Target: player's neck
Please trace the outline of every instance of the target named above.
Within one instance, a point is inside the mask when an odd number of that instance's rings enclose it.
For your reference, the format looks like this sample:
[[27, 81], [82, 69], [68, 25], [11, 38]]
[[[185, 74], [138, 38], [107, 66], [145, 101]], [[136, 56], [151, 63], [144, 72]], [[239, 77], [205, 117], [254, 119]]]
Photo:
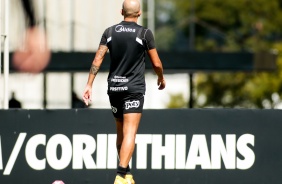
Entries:
[[133, 17], [135, 18], [131, 17], [126, 17], [125, 16], [124, 21], [129, 22], [133, 22], [137, 23], [138, 17]]

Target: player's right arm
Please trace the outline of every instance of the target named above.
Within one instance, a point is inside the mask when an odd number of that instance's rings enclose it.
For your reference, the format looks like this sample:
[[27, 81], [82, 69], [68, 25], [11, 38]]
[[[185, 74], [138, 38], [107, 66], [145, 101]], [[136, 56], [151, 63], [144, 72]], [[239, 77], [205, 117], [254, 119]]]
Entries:
[[89, 73], [87, 84], [84, 91], [83, 96], [83, 100], [86, 105], [87, 105], [90, 103], [88, 102], [92, 100], [92, 85], [97, 74], [103, 61], [105, 56], [108, 49], [109, 48], [105, 45], [100, 45], [97, 52], [96, 53], [95, 57], [92, 63]]

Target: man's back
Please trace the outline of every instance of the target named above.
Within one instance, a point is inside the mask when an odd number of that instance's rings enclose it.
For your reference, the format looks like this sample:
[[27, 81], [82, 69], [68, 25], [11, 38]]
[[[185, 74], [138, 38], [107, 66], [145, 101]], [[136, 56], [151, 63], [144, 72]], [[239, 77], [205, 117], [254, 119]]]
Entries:
[[144, 76], [145, 68], [145, 52], [147, 49], [146, 44], [145, 33], [148, 31], [142, 27], [134, 22], [128, 22], [124, 21], [119, 24], [113, 26], [107, 29], [104, 34], [102, 38], [101, 44], [106, 44], [109, 49], [111, 58], [111, 65], [109, 74], [108, 79], [109, 84], [108, 93], [115, 93], [119, 92], [132, 93], [145, 93], [145, 80]]

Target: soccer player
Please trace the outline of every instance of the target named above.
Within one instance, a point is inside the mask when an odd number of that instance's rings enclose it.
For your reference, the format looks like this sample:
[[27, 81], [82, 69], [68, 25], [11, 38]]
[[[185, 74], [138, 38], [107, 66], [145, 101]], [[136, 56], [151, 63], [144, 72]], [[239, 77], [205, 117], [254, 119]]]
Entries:
[[111, 62], [108, 78], [108, 94], [113, 114], [116, 123], [117, 137], [116, 144], [119, 157], [119, 165], [117, 169], [117, 173], [114, 184], [134, 184], [135, 182], [131, 173], [128, 165], [135, 148], [135, 139], [142, 113], [144, 100], [144, 96], [146, 88], [145, 81], [145, 54], [148, 54], [154, 70], [157, 75], [157, 81], [158, 89], [161, 90], [165, 88], [166, 84], [163, 72], [163, 66], [156, 49], [153, 34], [150, 30], [137, 24], [138, 17], [141, 15], [140, 4], [139, 0], [124, 0], [122, 7], [121, 13], [124, 17], [123, 21], [106, 29], [103, 33], [99, 47], [91, 66], [87, 83], [83, 96], [83, 99], [86, 105], [91, 101], [92, 96], [92, 85], [101, 65], [107, 51], [109, 50]]

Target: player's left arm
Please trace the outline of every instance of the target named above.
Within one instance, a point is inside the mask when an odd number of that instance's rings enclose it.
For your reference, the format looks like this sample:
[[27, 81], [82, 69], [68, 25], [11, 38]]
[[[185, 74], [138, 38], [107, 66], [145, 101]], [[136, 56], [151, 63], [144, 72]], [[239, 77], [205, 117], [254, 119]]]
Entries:
[[97, 51], [94, 59], [91, 66], [89, 73], [87, 84], [83, 95], [83, 99], [86, 105], [88, 105], [88, 102], [91, 101], [92, 97], [92, 85], [97, 74], [103, 61], [106, 54], [108, 50], [108, 47], [105, 45], [100, 45]]
[[153, 34], [151, 31], [152, 30], [146, 30], [144, 37], [145, 37], [145, 44], [147, 48], [146, 49], [154, 70], [158, 77], [157, 84], [160, 87], [157, 89], [161, 90], [165, 88], [166, 84], [164, 77], [164, 75], [162, 63], [160, 59], [157, 51], [155, 46], [155, 42]]
[[152, 64], [154, 70], [158, 77], [157, 83], [159, 87], [159, 90], [161, 90], [165, 88], [166, 84], [164, 76], [162, 63], [159, 57], [156, 49], [150, 49], [152, 50], [148, 50], [147, 53], [149, 57]]

